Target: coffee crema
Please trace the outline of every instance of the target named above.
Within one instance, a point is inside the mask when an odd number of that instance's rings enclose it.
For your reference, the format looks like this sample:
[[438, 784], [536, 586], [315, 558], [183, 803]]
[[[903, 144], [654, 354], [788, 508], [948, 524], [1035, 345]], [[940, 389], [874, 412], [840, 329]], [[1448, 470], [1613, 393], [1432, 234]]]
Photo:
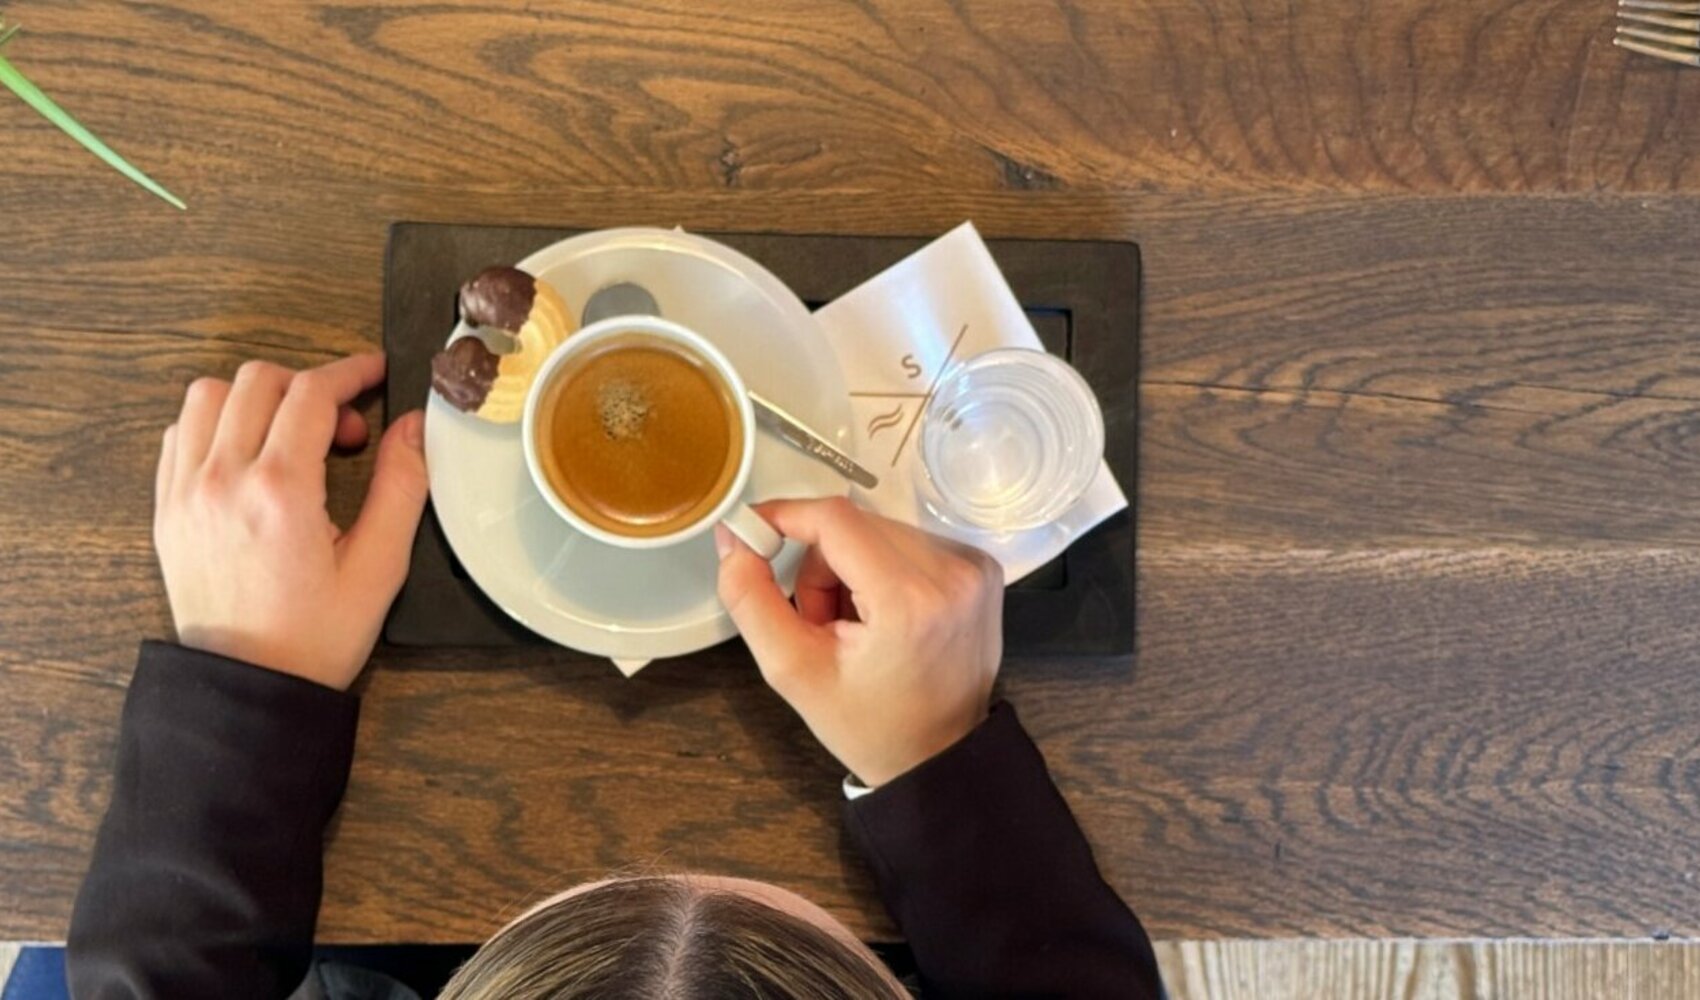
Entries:
[[546, 479], [561, 501], [586, 522], [610, 533], [628, 537], [659, 537], [689, 527], [710, 513], [728, 493], [742, 461], [744, 431], [740, 411], [725, 380], [711, 364], [688, 347], [662, 337], [634, 332], [611, 337], [567, 361], [551, 380], [540, 403], [536, 445]]

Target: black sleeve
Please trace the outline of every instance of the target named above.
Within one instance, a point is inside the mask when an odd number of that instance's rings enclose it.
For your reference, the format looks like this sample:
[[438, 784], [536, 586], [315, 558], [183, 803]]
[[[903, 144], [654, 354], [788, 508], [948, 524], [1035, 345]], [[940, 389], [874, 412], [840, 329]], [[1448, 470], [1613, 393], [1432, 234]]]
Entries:
[[846, 805], [850, 836], [871, 864], [885, 904], [910, 942], [928, 997], [1098, 997], [1137, 1000], [1164, 996], [1150, 941], [1135, 916], [1102, 878], [1079, 825], [1050, 778], [1046, 764], [1010, 706], [1001, 702], [972, 734], [909, 773]]
[[80, 1000], [114, 1000], [118, 998], [285, 997], [304, 979], [309, 960], [322, 883], [322, 851], [325, 827], [343, 795], [353, 751], [359, 699], [299, 678], [169, 644], [144, 642], [123, 712], [112, 795], [73, 914], [66, 953], [70, 992]]

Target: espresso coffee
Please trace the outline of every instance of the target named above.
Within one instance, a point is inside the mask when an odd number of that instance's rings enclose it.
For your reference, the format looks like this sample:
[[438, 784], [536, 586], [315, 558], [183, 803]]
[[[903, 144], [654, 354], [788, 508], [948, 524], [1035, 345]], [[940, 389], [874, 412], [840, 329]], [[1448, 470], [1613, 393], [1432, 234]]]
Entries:
[[536, 445], [545, 477], [559, 499], [586, 522], [611, 533], [628, 537], [654, 537], [670, 534], [700, 521], [720, 503], [736, 478], [742, 461], [743, 431], [741, 413], [729, 387], [716, 368], [689, 348], [661, 337], [637, 332], [611, 337], [567, 361], [551, 380], [539, 404]]

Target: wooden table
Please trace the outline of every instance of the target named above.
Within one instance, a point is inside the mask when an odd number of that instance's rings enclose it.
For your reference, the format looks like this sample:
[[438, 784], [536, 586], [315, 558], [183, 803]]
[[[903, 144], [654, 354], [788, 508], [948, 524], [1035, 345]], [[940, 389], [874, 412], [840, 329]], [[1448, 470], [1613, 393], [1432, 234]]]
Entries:
[[[386, 224], [406, 220], [932, 234], [970, 217], [992, 235], [1135, 238], [1146, 250], [1137, 662], [1007, 664], [1003, 679], [1092, 838], [1105, 871], [1160, 937], [1700, 934], [1700, 74], [1611, 48], [1608, 0], [1340, 0], [1271, 5], [1218, 0], [520, 3], [14, 1], [6, 13], [26, 25], [10, 56], [93, 128], [191, 203], [181, 215], [122, 181], [9, 98], [0, 106], [0, 938], [59, 938], [107, 795], [118, 713], [137, 641], [170, 625], [149, 542], [148, 486], [158, 438], [189, 378], [258, 357], [304, 366], [376, 343]], [[537, 893], [627, 865], [697, 868], [772, 879], [810, 894], [868, 935], [891, 931], [838, 827], [837, 771], [733, 647], [625, 679], [527, 653], [381, 650], [367, 680], [357, 763], [330, 849], [322, 935], [338, 940], [476, 940]], [[335, 464], [331, 504], [346, 518], [370, 471], [368, 456]]]

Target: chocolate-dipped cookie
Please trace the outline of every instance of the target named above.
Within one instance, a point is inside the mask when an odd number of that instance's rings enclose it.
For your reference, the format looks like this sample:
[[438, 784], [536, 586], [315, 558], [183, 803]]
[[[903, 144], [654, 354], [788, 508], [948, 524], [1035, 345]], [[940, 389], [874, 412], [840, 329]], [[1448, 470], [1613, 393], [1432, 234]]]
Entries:
[[477, 335], [459, 338], [432, 358], [432, 388], [456, 408], [493, 422], [510, 423], [521, 420], [528, 388], [545, 358], [578, 328], [566, 304], [552, 286], [517, 268], [503, 266], [488, 268], [461, 287], [458, 299], [463, 320], [473, 326], [501, 329], [514, 339], [517, 349], [508, 353], [493, 353]]

